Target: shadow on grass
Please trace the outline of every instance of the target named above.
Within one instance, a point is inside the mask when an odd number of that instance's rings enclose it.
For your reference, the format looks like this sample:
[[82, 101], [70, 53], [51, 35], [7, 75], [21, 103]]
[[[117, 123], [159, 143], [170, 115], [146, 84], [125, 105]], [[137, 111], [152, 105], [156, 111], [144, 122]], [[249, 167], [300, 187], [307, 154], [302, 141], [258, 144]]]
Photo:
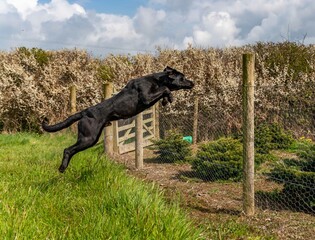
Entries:
[[88, 170], [83, 170], [79, 176], [77, 177], [77, 181], [80, 182], [86, 182], [93, 178], [94, 174], [95, 176], [95, 171], [92, 170], [94, 169], [86, 169]]
[[292, 211], [297, 212], [303, 212], [308, 214], [315, 215], [315, 210], [314, 206], [312, 206], [308, 205], [305, 201], [299, 201], [298, 203], [294, 197], [290, 196], [289, 196], [283, 192], [276, 190], [278, 191], [267, 192], [259, 191], [255, 193], [255, 202], [256, 206], [262, 209], [268, 209], [277, 211], [284, 210]]
[[195, 171], [179, 171], [173, 178], [173, 179], [177, 179], [184, 182], [203, 182], [207, 181], [207, 180], [203, 178]]
[[174, 179], [176, 178], [182, 181], [186, 181], [191, 182], [189, 181], [198, 182], [210, 182], [225, 183], [231, 183], [240, 182], [239, 179], [234, 179], [232, 178], [230, 179], [219, 176], [214, 177], [210, 174], [207, 175], [209, 176], [204, 176], [204, 175], [197, 172], [197, 171], [192, 170], [190, 171], [179, 171], [174, 178]]
[[56, 186], [60, 181], [63, 177], [61, 174], [60, 176], [56, 176], [46, 181], [38, 182], [40, 183], [35, 184], [42, 193], [46, 192], [51, 188]]
[[187, 205], [192, 209], [194, 209], [203, 213], [221, 214], [229, 215], [234, 216], [240, 216], [242, 212], [238, 210], [229, 209], [223, 208], [215, 208], [211, 207], [207, 208], [201, 206], [197, 206]]
[[65, 175], [66, 173], [55, 176], [45, 181], [39, 182], [35, 184], [38, 189], [43, 193], [48, 191], [48, 190], [57, 186], [62, 182], [63, 185], [66, 182], [64, 181], [69, 182], [75, 184], [79, 184], [83, 182], [87, 182], [91, 179], [92, 179], [95, 174], [96, 173], [92, 170], [94, 169], [87, 169], [85, 170], [80, 171], [82, 172], [77, 172], [71, 175], [72, 176], [67, 176]]
[[[273, 190], [275, 191], [269, 192], [259, 191], [255, 192], [255, 203], [258, 208], [263, 209], [275, 210], [276, 211], [285, 210], [297, 212], [303, 212], [308, 214], [315, 215], [315, 201], [308, 199], [311, 197], [302, 194], [296, 193], [299, 197], [286, 194], [285, 192], [277, 190]], [[227, 181], [223, 180], [216, 181], [212, 179], [206, 178], [194, 171], [179, 171], [172, 179], [177, 179], [181, 181], [190, 182], [214, 182], [221, 183], [219, 182], [227, 183]], [[234, 181], [228, 181], [231, 183], [235, 183]], [[296, 200], [300, 198], [300, 201]], [[227, 210], [228, 213], [230, 210]]]
[[145, 160], [144, 158], [144, 163], [153, 164], [168, 164], [173, 163], [175, 162], [168, 161], [162, 160], [164, 159], [156, 158], [146, 158]]
[[[201, 203], [205, 200], [202, 198], [199, 200], [193, 201], [189, 204], [188, 205], [189, 208], [196, 210], [202, 213], [213, 214], [221, 214], [235, 216], [240, 216], [243, 212], [232, 207], [230, 209], [228, 205], [227, 205], [223, 207], [214, 207], [210, 205], [212, 204]], [[195, 171], [180, 171], [171, 179], [176, 179], [183, 182], [189, 182], [197, 184], [202, 182], [213, 183], [214, 181], [201, 177], [199, 173]], [[236, 199], [235, 196], [231, 196], [233, 199], [238, 201], [241, 199]], [[216, 193], [216, 197], [213, 198], [218, 198], [218, 193]], [[235, 182], [234, 182], [230, 182], [228, 183], [235, 184]], [[222, 181], [222, 183], [226, 183], [226, 181]], [[221, 182], [217, 181], [215, 182], [221, 184], [219, 183]], [[211, 195], [210, 197], [210, 202], [211, 200]]]

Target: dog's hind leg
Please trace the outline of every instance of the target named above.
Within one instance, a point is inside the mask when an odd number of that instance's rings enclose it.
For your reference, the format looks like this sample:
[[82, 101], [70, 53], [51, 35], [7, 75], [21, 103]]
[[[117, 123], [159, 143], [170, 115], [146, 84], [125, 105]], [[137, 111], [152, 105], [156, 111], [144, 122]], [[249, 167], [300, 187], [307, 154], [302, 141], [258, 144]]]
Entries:
[[59, 168], [59, 170], [62, 174], [65, 171], [69, 164], [72, 157], [77, 153], [95, 145], [95, 139], [91, 137], [86, 137], [84, 138], [79, 140], [73, 145], [69, 147], [64, 150], [63, 159], [61, 164]]
[[72, 157], [77, 153], [91, 147], [96, 144], [99, 138], [103, 126], [97, 123], [95, 119], [91, 118], [84, 118], [79, 121], [78, 128], [78, 137], [77, 142], [73, 145], [65, 149], [62, 162], [58, 170], [62, 173], [66, 170]]

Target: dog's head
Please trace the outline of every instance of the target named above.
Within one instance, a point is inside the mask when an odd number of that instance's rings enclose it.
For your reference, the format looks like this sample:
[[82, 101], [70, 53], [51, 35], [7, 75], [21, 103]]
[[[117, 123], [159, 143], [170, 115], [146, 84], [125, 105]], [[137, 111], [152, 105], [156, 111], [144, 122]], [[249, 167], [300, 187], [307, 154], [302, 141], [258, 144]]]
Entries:
[[180, 72], [172, 68], [167, 66], [164, 70], [164, 73], [166, 73], [167, 79], [167, 81], [165, 81], [165, 85], [172, 91], [183, 89], [189, 89], [193, 88], [194, 84], [193, 82], [187, 79], [186, 78], [183, 73]]

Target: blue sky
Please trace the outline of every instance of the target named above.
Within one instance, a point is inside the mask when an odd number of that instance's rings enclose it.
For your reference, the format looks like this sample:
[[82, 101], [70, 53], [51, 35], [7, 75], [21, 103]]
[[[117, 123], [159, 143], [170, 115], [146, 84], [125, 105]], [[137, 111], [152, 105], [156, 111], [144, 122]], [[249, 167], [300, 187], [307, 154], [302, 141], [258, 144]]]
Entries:
[[[79, 1], [74, 0], [70, 0], [69, 3], [77, 3], [84, 7], [87, 10], [94, 11], [100, 13], [107, 13], [121, 15], [125, 15], [132, 16], [136, 13], [137, 9], [140, 5], [144, 5], [149, 1], [143, 0], [104, 0], [77, 0]], [[37, 2], [42, 3], [47, 3], [51, 1], [49, 0], [40, 0]]]
[[129, 0], [26, 0], [0, 0], [0, 50], [8, 51], [20, 46], [35, 47], [46, 49], [81, 48], [98, 55], [145, 52], [154, 52], [157, 46], [175, 49], [185, 49], [189, 45], [201, 47], [228, 47], [254, 43], [259, 41], [268, 42], [279, 42], [287, 40], [311, 44], [315, 44], [315, 1], [311, 0], [241, 0]]

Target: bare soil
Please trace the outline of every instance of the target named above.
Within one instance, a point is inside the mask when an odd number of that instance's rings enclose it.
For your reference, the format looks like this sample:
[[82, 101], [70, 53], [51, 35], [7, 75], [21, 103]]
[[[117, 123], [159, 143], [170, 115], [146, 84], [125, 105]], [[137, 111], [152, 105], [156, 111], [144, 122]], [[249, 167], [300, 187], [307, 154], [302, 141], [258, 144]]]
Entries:
[[[144, 162], [144, 168], [140, 170], [135, 170], [134, 157], [134, 153], [125, 154], [121, 156], [114, 157], [116, 161], [126, 166], [128, 173], [145, 181], [154, 182], [164, 189], [165, 195], [170, 201], [173, 199], [180, 199], [181, 206], [186, 209], [191, 218], [199, 225], [208, 226], [209, 224], [213, 227], [208, 231], [213, 231], [217, 227], [224, 226], [232, 221], [241, 224], [247, 225], [254, 236], [263, 236], [255, 239], [268, 239], [272, 237], [283, 240], [294, 239], [303, 239], [307, 240], [315, 239], [315, 216], [309, 213], [299, 212], [282, 207], [281, 203], [276, 203], [256, 194], [256, 204], [255, 215], [251, 217], [245, 216], [242, 210], [242, 187], [241, 183], [221, 182], [206, 182], [194, 177], [190, 164], [172, 164], [155, 162], [152, 154], [149, 150], [145, 150], [144, 156], [149, 156]], [[255, 178], [255, 192], [259, 191], [270, 192], [276, 189], [281, 190], [282, 186], [273, 182], [267, 180], [263, 177]], [[211, 233], [209, 239], [213, 239]], [[249, 239], [245, 237], [239, 239]], [[221, 239], [219, 237], [214, 239]]]

